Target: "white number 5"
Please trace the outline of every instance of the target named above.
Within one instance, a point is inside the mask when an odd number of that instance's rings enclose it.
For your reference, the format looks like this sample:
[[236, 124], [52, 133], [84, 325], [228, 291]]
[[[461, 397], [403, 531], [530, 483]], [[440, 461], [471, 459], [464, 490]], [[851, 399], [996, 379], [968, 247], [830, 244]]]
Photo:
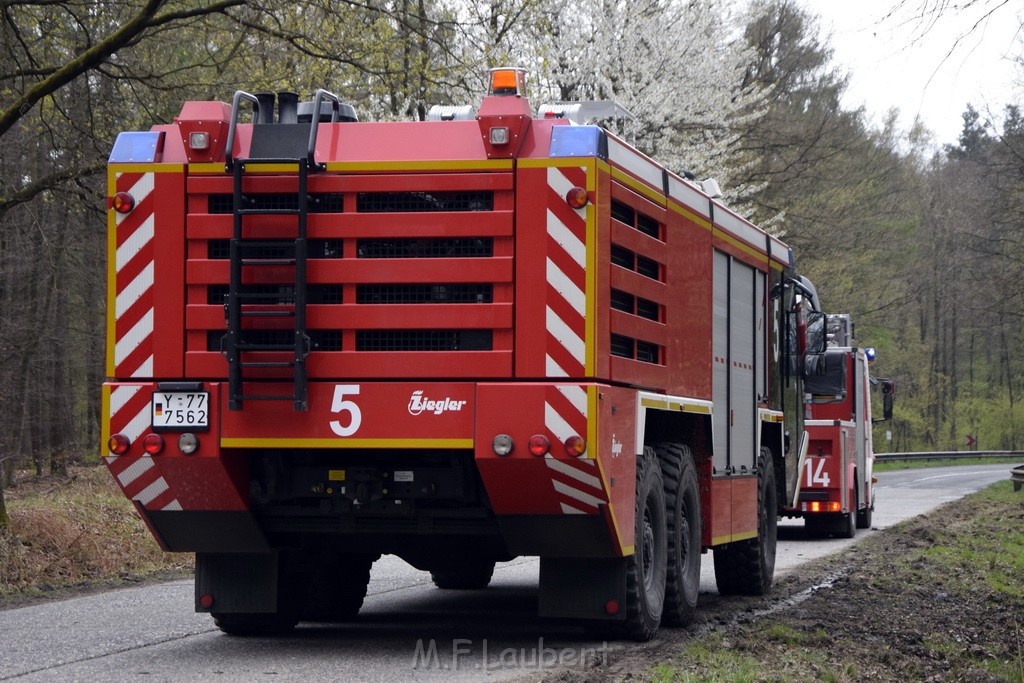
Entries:
[[336, 385], [332, 402], [331, 413], [349, 412], [350, 420], [348, 426], [343, 426], [339, 420], [330, 421], [330, 426], [333, 432], [339, 436], [346, 437], [355, 433], [361, 425], [361, 412], [359, 406], [353, 401], [344, 399], [345, 395], [358, 395], [360, 391], [360, 385]]

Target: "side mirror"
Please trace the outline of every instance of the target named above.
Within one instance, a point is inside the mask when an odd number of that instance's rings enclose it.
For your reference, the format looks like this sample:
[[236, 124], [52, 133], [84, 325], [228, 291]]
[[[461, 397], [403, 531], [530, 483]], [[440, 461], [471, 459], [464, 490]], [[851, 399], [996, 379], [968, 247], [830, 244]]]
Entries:
[[822, 354], [826, 349], [826, 317], [824, 313], [814, 311], [806, 314], [806, 319], [807, 323], [806, 328], [807, 343], [806, 350], [808, 354]]
[[807, 353], [804, 358], [804, 376], [823, 376], [827, 374], [828, 366], [825, 353]]
[[895, 383], [891, 380], [880, 380], [883, 397], [883, 420], [891, 420], [893, 416], [893, 409], [895, 389]]

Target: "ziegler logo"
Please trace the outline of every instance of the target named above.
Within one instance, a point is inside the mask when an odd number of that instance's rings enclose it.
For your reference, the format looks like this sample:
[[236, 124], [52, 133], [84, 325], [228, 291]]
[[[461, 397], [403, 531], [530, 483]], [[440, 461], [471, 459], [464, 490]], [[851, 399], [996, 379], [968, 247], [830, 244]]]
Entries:
[[454, 400], [449, 397], [439, 400], [433, 400], [425, 398], [423, 390], [417, 390], [412, 393], [408, 407], [409, 414], [418, 415], [425, 412], [432, 413], [435, 415], [439, 415], [445, 412], [459, 412], [468, 401], [462, 400]]

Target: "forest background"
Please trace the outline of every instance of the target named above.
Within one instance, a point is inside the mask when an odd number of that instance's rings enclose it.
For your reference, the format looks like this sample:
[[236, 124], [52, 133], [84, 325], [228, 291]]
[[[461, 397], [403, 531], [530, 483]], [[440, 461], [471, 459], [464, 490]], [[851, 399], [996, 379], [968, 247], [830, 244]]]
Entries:
[[[4, 521], [3, 490], [18, 469], [62, 473], [71, 464], [99, 460], [99, 387], [104, 380], [106, 159], [117, 133], [171, 121], [185, 100], [229, 100], [234, 91], [298, 91], [305, 99], [322, 86], [357, 106], [361, 120], [421, 119], [432, 104], [478, 104], [488, 67], [514, 65], [530, 68], [532, 102], [613, 98], [637, 116], [627, 133], [641, 149], [676, 171], [717, 178], [729, 204], [794, 246], [799, 269], [817, 284], [826, 311], [852, 313], [860, 345], [878, 350], [873, 373], [898, 382], [896, 417], [876, 429], [876, 451], [957, 450], [973, 434], [980, 449], [1024, 449], [1024, 324], [1024, 116], [1017, 106], [1024, 86], [1005, 94], [1002, 111], [965, 110], [959, 145], [938, 147], [925, 126], [899, 129], [895, 112], [878, 125], [864, 111], [839, 105], [847, 81], [812, 16], [791, 0], [342, 0], [0, 0], [0, 527]], [[920, 0], [922, 20], [949, 7], [947, 0]], [[967, 0], [998, 9], [1003, 0]], [[1017, 58], [1024, 74], [1024, 43]]]

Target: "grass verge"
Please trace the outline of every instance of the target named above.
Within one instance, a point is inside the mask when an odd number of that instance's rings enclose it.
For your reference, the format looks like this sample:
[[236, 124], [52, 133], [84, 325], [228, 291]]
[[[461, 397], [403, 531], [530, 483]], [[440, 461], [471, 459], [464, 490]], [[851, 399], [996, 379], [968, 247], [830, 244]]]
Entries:
[[123, 495], [105, 467], [77, 467], [65, 478], [25, 478], [6, 490], [7, 504], [11, 520], [10, 528], [0, 531], [0, 605], [20, 604], [46, 594], [89, 585], [115, 585], [120, 582], [136, 581], [149, 576], [181, 573], [191, 568], [193, 560], [191, 554], [167, 553], [160, 549], [131, 503]]
[[811, 573], [839, 572], [838, 579], [761, 618], [718, 626], [684, 643], [678, 654], [639, 675], [639, 679], [661, 681], [821, 681], [837, 683], [860, 681], [1008, 681], [1024, 683], [1024, 501], [1024, 492], [1014, 492], [1010, 481], [1004, 482], [874, 535], [838, 555], [816, 562], [805, 571]]

